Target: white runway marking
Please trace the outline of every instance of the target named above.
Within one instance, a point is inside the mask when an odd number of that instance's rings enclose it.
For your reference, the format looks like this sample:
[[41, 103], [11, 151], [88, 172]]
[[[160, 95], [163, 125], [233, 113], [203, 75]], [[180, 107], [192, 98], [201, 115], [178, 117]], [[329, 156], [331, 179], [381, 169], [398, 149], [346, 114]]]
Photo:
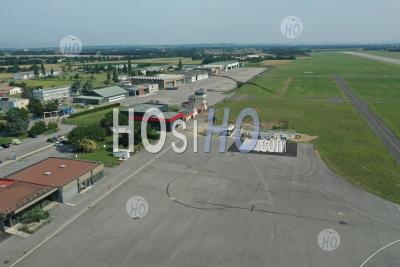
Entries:
[[172, 146], [170, 146], [160, 153], [150, 161], [144, 165], [136, 171], [131, 175], [126, 178], [106, 192], [106, 193], [95, 200], [86, 207], [76, 214], [69, 219], [46, 238], [17, 260], [12, 264], [8, 267], [13, 267], [15, 266], [39, 248], [69, 225], [72, 223], [95, 205], [105, 198], [121, 186], [135, 176], [145, 168], [151, 164], [172, 148]]
[[365, 266], [365, 264], [366, 264], [376, 255], [380, 252], [388, 247], [389, 247], [399, 242], [400, 242], [400, 240], [397, 240], [391, 243], [386, 245], [375, 252], [366, 259], [360, 266], [361, 267]]

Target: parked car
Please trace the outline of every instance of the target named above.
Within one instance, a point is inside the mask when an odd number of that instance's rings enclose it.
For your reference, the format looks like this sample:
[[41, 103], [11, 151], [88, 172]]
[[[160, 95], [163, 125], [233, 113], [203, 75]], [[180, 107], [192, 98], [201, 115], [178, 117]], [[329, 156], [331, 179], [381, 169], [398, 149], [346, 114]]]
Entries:
[[4, 148], [9, 148], [11, 146], [8, 144], [2, 144], [0, 145]]
[[11, 144], [16, 145], [17, 145], [21, 144], [21, 140], [19, 139], [12, 139]]
[[51, 137], [53, 138], [49, 138], [48, 137], [47, 142], [52, 143], [58, 142], [57, 141], [57, 137]]

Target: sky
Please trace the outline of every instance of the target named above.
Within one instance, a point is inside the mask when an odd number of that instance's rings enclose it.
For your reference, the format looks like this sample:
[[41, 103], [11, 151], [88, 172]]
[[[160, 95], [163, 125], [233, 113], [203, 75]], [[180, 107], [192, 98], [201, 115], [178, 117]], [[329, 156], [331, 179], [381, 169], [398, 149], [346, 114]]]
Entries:
[[[241, 0], [95, 0], [0, 0], [0, 47], [14, 48], [52, 46], [56, 47], [64, 36], [73, 35], [79, 38], [83, 45], [149, 45], [223, 43], [254, 44], [326, 44], [349, 43], [383, 43], [400, 41], [400, 0]], [[281, 34], [281, 21], [288, 16], [295, 16], [301, 19], [303, 26], [302, 34], [298, 38], [288, 39]]]

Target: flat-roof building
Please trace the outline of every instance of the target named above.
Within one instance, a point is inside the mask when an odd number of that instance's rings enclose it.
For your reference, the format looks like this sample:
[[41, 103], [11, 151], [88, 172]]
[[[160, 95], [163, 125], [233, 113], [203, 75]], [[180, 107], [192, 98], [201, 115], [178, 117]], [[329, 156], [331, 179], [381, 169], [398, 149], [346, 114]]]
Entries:
[[61, 158], [51, 157], [9, 175], [6, 178], [11, 180], [38, 185], [54, 188], [56, 188], [58, 192], [57, 201], [62, 202], [67, 201], [84, 189], [91, 185], [102, 177], [104, 167], [102, 163]]
[[[183, 113], [181, 112], [172, 112], [168, 111], [168, 106], [167, 104], [157, 103], [153, 103], [149, 102], [128, 107], [121, 111], [122, 112], [128, 112], [128, 108], [134, 108], [134, 120], [137, 121], [142, 121], [145, 114], [148, 109], [153, 108], [160, 110], [163, 113], [167, 131], [171, 131], [171, 127], [174, 121], [178, 120], [183, 118]], [[154, 129], [159, 131], [161, 128], [159, 119], [155, 117], [151, 117], [148, 121], [149, 125]]]
[[47, 102], [48, 101], [66, 99], [70, 97], [71, 95], [71, 87], [69, 86], [62, 86], [64, 87], [60, 87], [41, 89], [34, 89], [32, 93], [34, 98], [38, 99], [43, 102]]
[[33, 71], [27, 71], [25, 72], [18, 72], [13, 75], [13, 78], [16, 80], [26, 80], [34, 78], [35, 76]]
[[149, 83], [145, 84], [133, 85], [128, 85], [123, 88], [128, 91], [130, 96], [141, 96], [149, 94], [153, 94], [157, 92], [158, 92], [158, 84], [150, 84]]
[[27, 107], [29, 103], [29, 99], [12, 98], [4, 97], [0, 97], [0, 111], [4, 112], [8, 112], [10, 109], [17, 108], [27, 108]]
[[5, 227], [11, 227], [21, 221], [24, 214], [30, 210], [37, 207], [41, 208], [50, 202], [55, 200], [57, 189], [46, 186], [35, 184], [22, 182], [6, 179], [0, 179], [0, 231], [5, 231]]

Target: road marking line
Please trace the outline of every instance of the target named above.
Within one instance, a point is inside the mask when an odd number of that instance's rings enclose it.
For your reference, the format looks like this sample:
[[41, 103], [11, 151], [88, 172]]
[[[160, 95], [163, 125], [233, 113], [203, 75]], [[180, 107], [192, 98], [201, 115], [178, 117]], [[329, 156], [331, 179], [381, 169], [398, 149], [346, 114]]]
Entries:
[[364, 265], [368, 263], [368, 261], [369, 261], [376, 255], [380, 252], [388, 247], [393, 245], [399, 242], [400, 242], [400, 240], [397, 240], [391, 243], [386, 245], [375, 252], [368, 257], [360, 266], [361, 267], [366, 266]]
[[61, 225], [46, 238], [39, 243], [20, 258], [10, 265], [9, 267], [14, 267], [39, 248], [69, 225], [84, 214], [85, 212], [89, 210], [95, 205], [105, 198], [132, 178], [163, 155], [172, 148], [171, 144], [170, 146], [160, 153], [155, 157], [136, 171], [131, 175], [124, 179], [119, 183], [106, 192], [106, 193], [95, 200], [86, 207], [66, 221], [65, 223]]
[[396, 204], [396, 206], [400, 212], [400, 205], [398, 204]]

